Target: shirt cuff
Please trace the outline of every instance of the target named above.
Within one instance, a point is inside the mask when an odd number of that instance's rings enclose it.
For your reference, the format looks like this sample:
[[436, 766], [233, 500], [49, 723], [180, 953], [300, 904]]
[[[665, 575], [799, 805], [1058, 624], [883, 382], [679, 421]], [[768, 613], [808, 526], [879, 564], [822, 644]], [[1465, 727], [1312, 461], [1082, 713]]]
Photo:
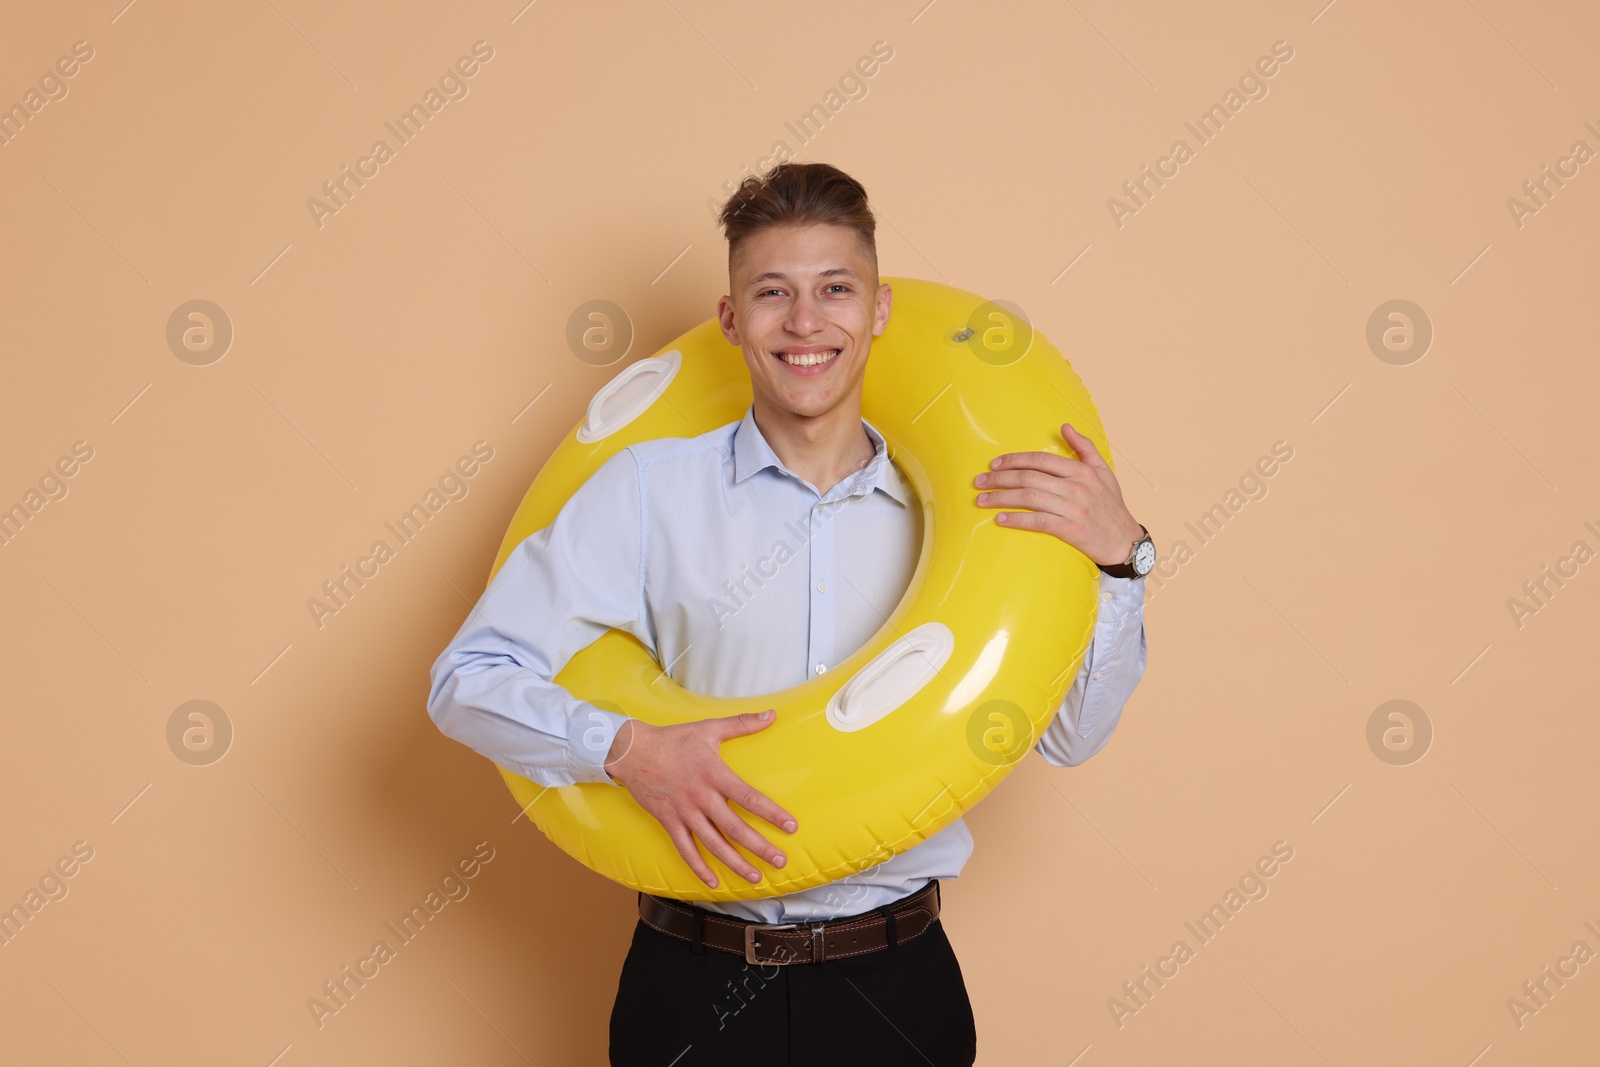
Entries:
[[567, 762], [573, 781], [619, 785], [605, 770], [604, 765], [617, 731], [628, 720], [627, 716], [600, 708], [588, 703], [583, 703], [569, 716]]
[[1118, 623], [1123, 622], [1143, 606], [1145, 587], [1144, 577], [1122, 578], [1101, 573], [1099, 580], [1099, 598], [1101, 614]]

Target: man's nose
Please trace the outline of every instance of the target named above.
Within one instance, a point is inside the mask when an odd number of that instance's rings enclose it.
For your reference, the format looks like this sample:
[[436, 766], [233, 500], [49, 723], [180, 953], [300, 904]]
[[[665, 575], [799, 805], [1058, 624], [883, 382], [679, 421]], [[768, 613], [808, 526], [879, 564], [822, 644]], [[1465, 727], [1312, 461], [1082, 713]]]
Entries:
[[816, 332], [826, 323], [819, 304], [815, 297], [808, 294], [800, 294], [792, 303], [787, 325], [791, 333], [801, 337]]

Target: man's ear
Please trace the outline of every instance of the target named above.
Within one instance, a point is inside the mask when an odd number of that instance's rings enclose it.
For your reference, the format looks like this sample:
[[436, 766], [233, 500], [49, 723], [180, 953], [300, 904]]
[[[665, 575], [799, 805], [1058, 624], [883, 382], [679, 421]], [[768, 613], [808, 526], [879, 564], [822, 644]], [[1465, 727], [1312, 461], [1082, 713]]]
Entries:
[[742, 347], [734, 315], [734, 306], [732, 296], [724, 295], [719, 299], [717, 307], [717, 315], [720, 327], [724, 337], [732, 345]]
[[877, 287], [875, 306], [875, 318], [872, 332], [873, 336], [881, 336], [886, 328], [891, 314], [893, 294], [891, 286], [886, 283], [882, 283]]

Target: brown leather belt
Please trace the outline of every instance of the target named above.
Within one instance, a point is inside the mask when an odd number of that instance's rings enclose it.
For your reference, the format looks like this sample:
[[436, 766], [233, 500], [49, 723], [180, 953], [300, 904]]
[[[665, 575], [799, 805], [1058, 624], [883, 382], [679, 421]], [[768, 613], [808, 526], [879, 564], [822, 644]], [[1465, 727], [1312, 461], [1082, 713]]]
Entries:
[[923, 890], [869, 913], [829, 921], [762, 924], [722, 915], [683, 902], [639, 894], [640, 920], [665, 935], [743, 957], [750, 964], [817, 963], [880, 951], [924, 934], [939, 916], [940, 904], [938, 880], [932, 880]]

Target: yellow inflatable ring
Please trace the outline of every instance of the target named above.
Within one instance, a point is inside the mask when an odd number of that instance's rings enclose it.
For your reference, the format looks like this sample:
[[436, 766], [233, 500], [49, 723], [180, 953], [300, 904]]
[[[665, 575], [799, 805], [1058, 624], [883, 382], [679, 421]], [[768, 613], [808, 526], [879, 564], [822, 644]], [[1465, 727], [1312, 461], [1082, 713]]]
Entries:
[[[765, 898], [830, 883], [901, 853], [945, 827], [987, 794], [1032, 746], [1067, 692], [1094, 630], [1099, 572], [1091, 560], [1048, 534], [1008, 529], [975, 503], [974, 477], [1002, 452], [1066, 450], [1058, 426], [1069, 421], [1111, 459], [1097, 410], [1066, 358], [1018, 315], [964, 291], [925, 281], [885, 277], [895, 294], [889, 325], [872, 346], [863, 386], [863, 416], [877, 428], [924, 509], [922, 553], [906, 594], [885, 625], [864, 647], [826, 674], [779, 693], [732, 699], [695, 695], [674, 683], [637, 639], [614, 629], [569, 660], [555, 681], [580, 698], [656, 725], [776, 707], [779, 715], [767, 729], [723, 743], [722, 756], [735, 772], [795, 815], [800, 829], [792, 836], [753, 820], [789, 857], [781, 870], [749, 856], [765, 879], [753, 885], [708, 855], [720, 885], [711, 890], [689, 869], [661, 826], [619, 785], [594, 783], [548, 788], [501, 768], [510, 790], [534, 823], [560, 848], [600, 874], [636, 890], [689, 901]], [[557, 447], [528, 490], [505, 536], [490, 578], [518, 543], [551, 523], [566, 500], [603, 462], [628, 445], [656, 438], [697, 436], [740, 419], [753, 398], [741, 351], [725, 341], [714, 319], [693, 328], [653, 357], [632, 363], [596, 395], [583, 422]]]

